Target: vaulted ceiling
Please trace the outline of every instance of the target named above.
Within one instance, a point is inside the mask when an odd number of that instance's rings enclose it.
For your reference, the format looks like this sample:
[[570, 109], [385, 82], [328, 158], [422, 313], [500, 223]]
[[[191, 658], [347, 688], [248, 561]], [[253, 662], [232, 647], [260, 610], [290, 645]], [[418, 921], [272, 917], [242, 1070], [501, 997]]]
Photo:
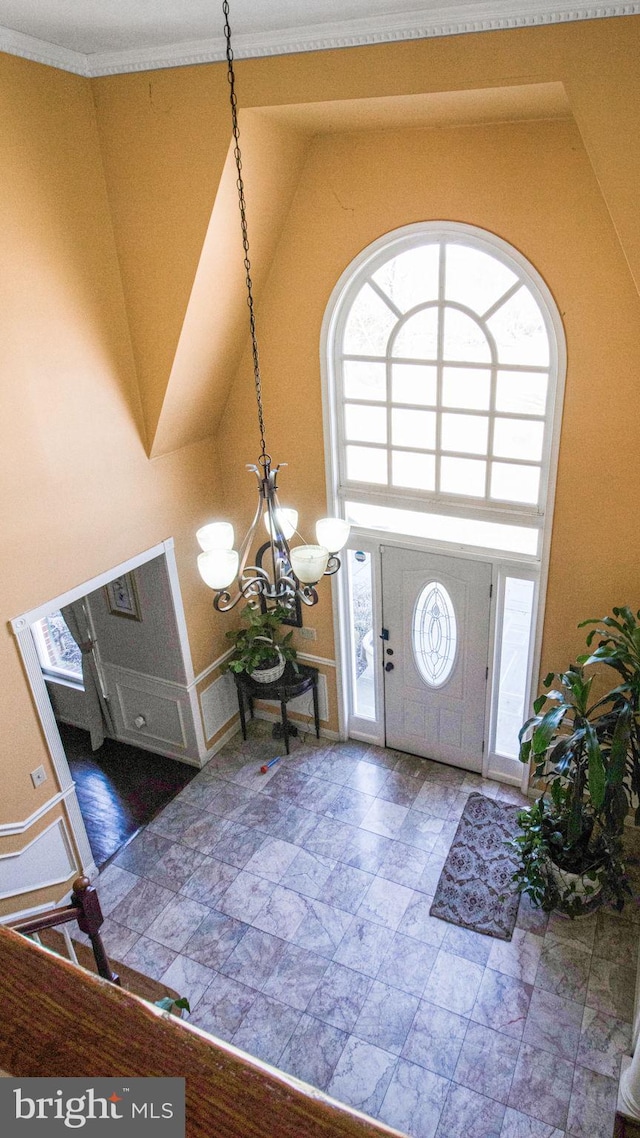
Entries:
[[[229, 151], [230, 125], [224, 68], [191, 68], [189, 76], [175, 66], [223, 59], [221, 0], [22, 0], [0, 0], [0, 49], [91, 78], [104, 165], [150, 454], [157, 458], [217, 431], [246, 342], [247, 321], [234, 173]], [[640, 13], [640, 3], [575, 5], [567, 0], [265, 0], [229, 0], [236, 57], [256, 57], [431, 37], [429, 74], [425, 72], [419, 43], [402, 45], [403, 67], [396, 77], [380, 77], [374, 68], [355, 79], [349, 53], [336, 52], [332, 71], [325, 76], [321, 64], [312, 98], [302, 77], [311, 56], [289, 61], [282, 86], [272, 87], [262, 64], [247, 63], [241, 86], [242, 147], [247, 177], [255, 292], [262, 292], [313, 137], [327, 133], [433, 127], [570, 117], [575, 114], [635, 275], [640, 280], [635, 200], [621, 200], [634, 182], [626, 168], [636, 160], [637, 140], [630, 135], [623, 159], [613, 143], [638, 80], [632, 41], [627, 48], [631, 76], [613, 101], [606, 52], [585, 73], [580, 45], [550, 60], [543, 51], [534, 67], [518, 35], [502, 41], [497, 57], [494, 36], [478, 36], [473, 66], [468, 70], [456, 49], [471, 42], [461, 33], [587, 20], [595, 43], [607, 17]], [[407, 54], [420, 56], [407, 72]], [[597, 101], [598, 82], [608, 98]], [[611, 20], [621, 31], [626, 21]]]

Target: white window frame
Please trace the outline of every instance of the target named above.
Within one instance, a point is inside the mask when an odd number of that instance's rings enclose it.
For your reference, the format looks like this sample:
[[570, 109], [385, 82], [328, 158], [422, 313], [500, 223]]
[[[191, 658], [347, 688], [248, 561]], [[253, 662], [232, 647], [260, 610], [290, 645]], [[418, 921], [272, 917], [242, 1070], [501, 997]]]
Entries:
[[40, 662], [43, 675], [48, 679], [52, 679], [56, 682], [61, 682], [67, 686], [73, 687], [79, 690], [84, 690], [81, 669], [79, 673], [50, 663], [48, 651], [45, 640], [45, 634], [42, 625], [47, 619], [56, 613], [50, 613], [47, 617], [43, 617], [32, 625], [31, 630]]
[[[369, 283], [382, 298], [382, 293], [372, 276], [389, 260], [427, 241], [430, 245], [467, 244], [499, 261], [517, 276], [517, 281], [481, 315], [444, 298], [444, 261], [442, 257], [438, 298], [419, 304], [416, 308], [459, 309], [481, 326], [523, 285], [531, 292], [545, 317], [548, 302], [543, 281], [522, 256], [498, 238], [470, 226], [425, 223], [398, 231], [375, 243], [351, 264], [341, 295], [333, 337], [333, 376], [339, 495], [342, 502], [351, 497], [403, 508], [414, 508], [504, 522], [542, 527], [547, 493], [547, 472], [551, 448], [550, 430], [545, 430], [541, 462], [487, 457], [484, 497], [388, 486], [367, 488], [362, 482], [348, 480], [345, 459], [347, 444], [342, 416], [341, 367], [343, 353], [335, 350], [342, 342], [352, 305], [362, 288]], [[519, 462], [540, 468], [541, 474], [538, 501], [530, 504], [489, 498], [490, 462]], [[544, 319], [551, 353], [548, 366], [500, 363], [491, 331], [484, 328], [492, 359], [483, 363], [461, 360], [457, 362], [469, 369], [490, 370], [494, 390], [499, 370], [537, 372], [550, 376], [547, 392], [547, 404], [543, 418], [545, 425], [552, 421], [551, 408], [554, 392], [553, 378], [557, 369], [556, 345], [549, 318]], [[397, 314], [398, 323], [390, 336], [391, 343], [385, 355], [375, 356], [376, 362], [384, 362], [388, 371], [394, 357], [392, 345], [398, 333], [398, 325], [405, 323], [417, 310], [411, 310], [403, 316], [389, 300], [389, 310]], [[459, 412], [488, 418], [491, 438], [495, 419], [528, 417], [522, 414], [459, 408]], [[392, 446], [389, 431], [387, 444], [359, 442], [354, 444], [363, 448], [384, 448], [389, 462]], [[373, 400], [371, 404], [384, 410], [389, 421], [393, 404], [389, 397], [383, 402]], [[372, 358], [360, 353], [344, 353], [345, 358]], [[458, 457], [472, 459], [477, 456], [461, 452]], [[348, 402], [368, 402], [349, 398]], [[440, 360], [427, 361], [439, 365]]]
[[[485, 750], [483, 773], [524, 786], [528, 773], [495, 752], [494, 745], [504, 585], [506, 576], [521, 576], [534, 581], [535, 596], [530, 649], [530, 667], [526, 706], [530, 703], [533, 678], [539, 673], [540, 657], [566, 367], [566, 341], [559, 310], [544, 279], [522, 253], [496, 235], [468, 224], [449, 222], [421, 222], [388, 232], [359, 253], [344, 271], [331, 294], [323, 322], [320, 347], [327, 484], [327, 496], [332, 509], [343, 517], [346, 500], [355, 498], [370, 505], [386, 505], [499, 522], [537, 526], [540, 531], [537, 556], [440, 541], [354, 526], [348, 548], [372, 552], [374, 619], [374, 644], [378, 645], [381, 628], [380, 591], [380, 560], [376, 553], [383, 542], [492, 562], [496, 584], [493, 595], [490, 676], [492, 680], [487, 699], [488, 744]], [[541, 471], [541, 493], [537, 507], [450, 496], [440, 497], [419, 492], [384, 493], [341, 479], [343, 446], [341, 405], [337, 388], [339, 353], [350, 304], [366, 279], [394, 255], [423, 243], [425, 238], [469, 243], [506, 263], [520, 277], [534, 295], [543, 314], [549, 342], [550, 359], [545, 439]], [[376, 724], [352, 716], [352, 694], [349, 687], [350, 667], [340, 665], [348, 660], [349, 634], [345, 627], [348, 610], [347, 584], [340, 574], [335, 582], [337, 606], [335, 617], [338, 675], [343, 678], [338, 695], [341, 734], [384, 744], [381, 669], [376, 685], [376, 699], [380, 714]]]
[[[350, 604], [348, 574], [341, 572], [332, 582], [338, 591], [334, 596], [338, 603], [334, 605], [336, 644], [339, 665], [337, 670], [339, 681], [338, 694], [341, 735], [351, 737], [377, 745], [384, 745], [384, 726], [382, 664], [383, 660], [381, 648], [380, 633], [382, 625], [382, 609], [379, 536], [359, 530], [350, 535], [347, 545], [340, 555], [343, 565], [346, 565], [348, 550], [369, 553], [371, 560], [372, 602], [373, 623], [374, 695], [377, 715], [374, 720], [355, 715], [355, 699], [351, 679], [352, 674], [351, 663], [353, 648], [352, 631], [350, 625]], [[345, 731], [346, 709], [348, 705], [348, 724]], [[337, 618], [338, 609], [345, 619]]]

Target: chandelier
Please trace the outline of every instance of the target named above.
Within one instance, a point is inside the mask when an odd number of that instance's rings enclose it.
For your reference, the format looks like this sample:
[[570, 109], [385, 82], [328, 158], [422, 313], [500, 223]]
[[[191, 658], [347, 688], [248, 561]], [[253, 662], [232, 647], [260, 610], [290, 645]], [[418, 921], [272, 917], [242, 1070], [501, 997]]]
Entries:
[[[212, 522], [198, 530], [196, 536], [202, 551], [198, 557], [198, 568], [203, 581], [215, 591], [213, 606], [218, 611], [229, 611], [242, 599], [285, 603], [297, 597], [309, 607], [319, 600], [315, 586], [323, 576], [332, 576], [340, 567], [338, 553], [347, 541], [351, 527], [344, 519], [330, 517], [319, 520], [316, 525], [317, 544], [289, 545], [290, 541], [297, 533], [297, 510], [280, 507], [277, 494], [277, 476], [285, 463], [273, 467], [266, 445], [259, 359], [256, 328], [239, 131], [228, 0], [223, 0], [224, 29], [241, 228], [260, 442], [260, 453], [256, 464], [247, 464], [247, 469], [257, 477], [258, 501], [254, 519], [238, 551], [234, 549], [234, 533], [232, 525], [226, 522]], [[262, 518], [269, 538], [255, 553], [256, 564], [249, 564], [249, 556], [256, 542]]]

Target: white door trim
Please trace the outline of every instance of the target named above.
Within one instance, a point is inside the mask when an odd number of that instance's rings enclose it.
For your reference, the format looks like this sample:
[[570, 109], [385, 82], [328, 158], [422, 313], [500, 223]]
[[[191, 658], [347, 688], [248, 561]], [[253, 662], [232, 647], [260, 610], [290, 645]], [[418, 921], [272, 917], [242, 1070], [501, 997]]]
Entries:
[[193, 683], [194, 674], [176, 565], [173, 537], [143, 552], [19, 616], [10, 621], [24, 665], [27, 679], [42, 726], [54, 769], [60, 788], [60, 793], [55, 793], [46, 805], [43, 813], [64, 797], [72, 837], [78, 852], [82, 872], [92, 880], [98, 875], [90, 847], [75, 788], [46, 686], [30, 627], [33, 623], [92, 592], [118, 577], [161, 555], [165, 555], [171, 592], [177, 623], [181, 655], [188, 682]]

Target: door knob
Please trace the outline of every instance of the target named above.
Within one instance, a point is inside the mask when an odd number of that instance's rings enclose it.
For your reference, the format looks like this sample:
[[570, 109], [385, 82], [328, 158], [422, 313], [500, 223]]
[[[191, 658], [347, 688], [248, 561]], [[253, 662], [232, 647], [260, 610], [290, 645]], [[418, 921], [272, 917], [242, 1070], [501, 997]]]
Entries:
[[393, 670], [394, 670], [394, 664], [390, 661], [388, 661], [385, 665], [385, 671], [389, 672]]

